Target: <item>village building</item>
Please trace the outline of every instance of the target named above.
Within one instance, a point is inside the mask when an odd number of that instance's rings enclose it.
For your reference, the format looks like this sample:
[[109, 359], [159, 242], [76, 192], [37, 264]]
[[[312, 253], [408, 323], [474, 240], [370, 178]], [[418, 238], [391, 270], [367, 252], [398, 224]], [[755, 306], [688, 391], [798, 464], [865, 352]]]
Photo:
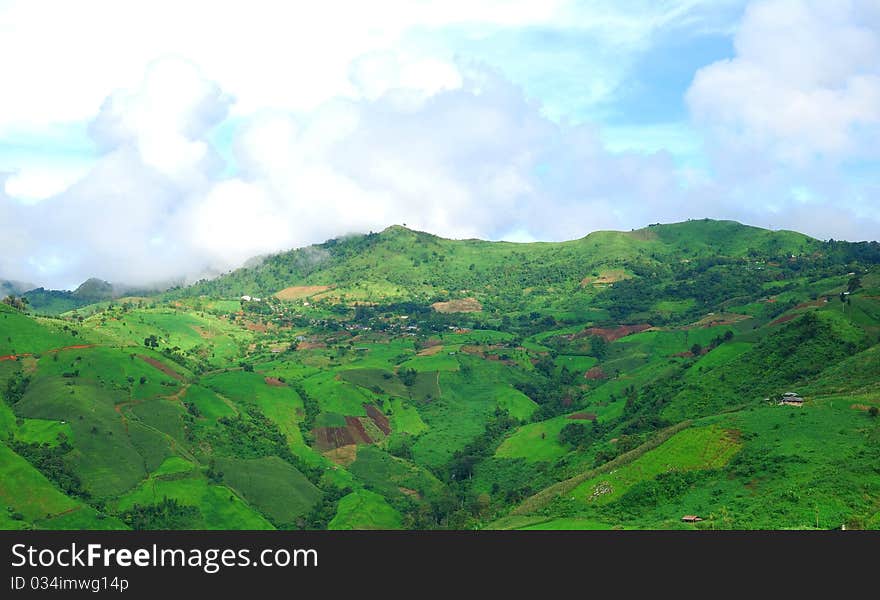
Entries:
[[690, 523], [694, 523], [703, 521], [704, 520], [700, 517], [695, 515], [685, 515], [681, 517], [681, 521], [683, 522]]
[[804, 399], [797, 394], [793, 392], [787, 392], [783, 394], [782, 398], [779, 403], [780, 405], [803, 406]]

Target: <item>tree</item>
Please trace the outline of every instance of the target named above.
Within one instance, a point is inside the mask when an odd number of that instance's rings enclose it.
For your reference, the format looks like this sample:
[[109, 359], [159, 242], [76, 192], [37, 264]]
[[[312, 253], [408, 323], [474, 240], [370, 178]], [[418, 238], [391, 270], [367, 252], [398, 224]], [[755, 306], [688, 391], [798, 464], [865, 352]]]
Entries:
[[586, 440], [588, 436], [586, 428], [582, 424], [576, 423], [571, 423], [564, 426], [560, 431], [558, 438], [560, 444], [567, 446], [577, 447], [583, 444]]
[[591, 355], [599, 360], [603, 360], [607, 357], [608, 351], [608, 342], [603, 336], [592, 336], [590, 340], [591, 348]]
[[879, 410], [877, 406], [873, 406], [869, 408], [868, 413], [871, 417], [876, 418], [880, 415], [880, 408]]
[[24, 297], [17, 297], [13, 295], [9, 295], [4, 298], [2, 302], [8, 305], [17, 310], [24, 311], [28, 304], [28, 299]]
[[693, 356], [698, 356], [702, 354], [703, 349], [701, 345], [697, 343], [695, 343], [691, 348], [691, 352]]
[[851, 278], [848, 282], [847, 290], [851, 293], [862, 287], [860, 276], [856, 276]]

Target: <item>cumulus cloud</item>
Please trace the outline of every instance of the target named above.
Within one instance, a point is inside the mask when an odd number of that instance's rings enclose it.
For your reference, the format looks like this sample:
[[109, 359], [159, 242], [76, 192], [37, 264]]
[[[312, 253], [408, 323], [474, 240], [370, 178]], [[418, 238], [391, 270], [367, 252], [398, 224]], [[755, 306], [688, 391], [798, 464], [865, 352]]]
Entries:
[[[232, 100], [191, 65], [172, 60], [153, 64], [138, 87], [111, 93], [90, 129], [104, 152], [91, 172], [64, 193], [28, 206], [3, 197], [10, 218], [0, 225], [4, 238], [19, 240], [0, 260], [0, 272], [20, 279], [38, 272], [40, 280], [67, 287], [91, 275], [128, 283], [149, 283], [183, 275], [193, 277], [239, 266], [251, 256], [316, 242], [345, 233], [381, 229], [394, 222], [454, 237], [499, 237], [521, 235], [525, 223], [530, 235], [545, 238], [576, 237], [590, 230], [661, 213], [674, 202], [676, 186], [668, 156], [609, 155], [593, 128], [559, 126], [541, 115], [540, 106], [524, 97], [521, 90], [492, 71], [473, 65], [460, 65], [456, 89], [443, 89], [415, 100], [402, 82], [374, 99], [329, 101], [307, 115], [268, 110], [244, 122], [233, 145], [240, 173], [233, 177], [219, 175], [208, 138], [211, 127], [225, 115]], [[26, 233], [15, 239], [12, 230]]]
[[750, 3], [734, 36], [735, 56], [699, 69], [685, 97], [694, 120], [703, 133], [712, 164], [712, 177], [699, 193], [714, 196], [718, 211], [759, 225], [795, 229], [821, 238], [876, 239], [880, 234], [880, 206], [870, 199], [877, 188], [876, 178], [866, 174], [877, 171], [879, 157], [876, 140], [880, 130], [880, 6], [872, 0], [849, 0], [830, 3], [817, 0], [761, 0]]
[[771, 159], [796, 168], [806, 167], [819, 160], [839, 161], [849, 157], [877, 156], [875, 140], [880, 130], [880, 9], [874, 0], [829, 2], [817, 0], [774, 0], [754, 3], [748, 7], [735, 39], [736, 57], [716, 63], [699, 70], [686, 97], [697, 120], [710, 131], [725, 151], [735, 151], [739, 157], [757, 151]]

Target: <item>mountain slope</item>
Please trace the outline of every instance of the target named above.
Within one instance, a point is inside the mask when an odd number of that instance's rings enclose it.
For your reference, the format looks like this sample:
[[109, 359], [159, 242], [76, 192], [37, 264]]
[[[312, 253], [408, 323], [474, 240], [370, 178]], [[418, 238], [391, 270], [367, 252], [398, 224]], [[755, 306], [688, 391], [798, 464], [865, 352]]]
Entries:
[[[134, 302], [102, 302], [60, 317], [37, 317], [0, 303], [0, 495], [10, 508], [0, 527], [260, 528], [395, 527], [417, 528], [731, 528], [880, 527], [880, 370], [880, 246], [819, 241], [792, 232], [772, 232], [728, 222], [692, 221], [629, 232], [598, 232], [573, 242], [525, 244], [446, 239], [398, 227], [275, 255], [223, 277]], [[779, 405], [785, 392], [802, 394], [803, 406]], [[682, 515], [699, 515], [702, 522], [682, 523]], [[107, 293], [98, 282], [82, 289]]]

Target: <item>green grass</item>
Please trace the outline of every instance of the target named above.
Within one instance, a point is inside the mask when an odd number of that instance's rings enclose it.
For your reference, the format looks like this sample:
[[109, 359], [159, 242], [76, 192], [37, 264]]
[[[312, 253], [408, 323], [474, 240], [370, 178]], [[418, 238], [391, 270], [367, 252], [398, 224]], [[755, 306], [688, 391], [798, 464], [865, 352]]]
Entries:
[[530, 398], [518, 390], [507, 384], [498, 384], [495, 389], [496, 401], [499, 407], [508, 411], [512, 417], [522, 420], [528, 420], [534, 413], [538, 409], [538, 405]]
[[391, 428], [394, 433], [403, 433], [411, 435], [418, 435], [429, 428], [422, 419], [417, 409], [402, 398], [393, 398], [389, 400], [391, 408], [387, 413], [391, 422]]
[[62, 330], [65, 326], [69, 328], [69, 324], [51, 319], [33, 319], [3, 304], [0, 308], [0, 356], [29, 353], [42, 353], [52, 349], [56, 349], [85, 343], [80, 336], [74, 336], [68, 331]]
[[522, 458], [530, 462], [545, 461], [552, 461], [567, 454], [570, 450], [558, 442], [559, 431], [567, 424], [576, 422], [561, 416], [555, 418], [522, 426], [502, 442], [495, 452], [495, 456], [501, 458]]
[[20, 441], [31, 444], [31, 443], [55, 445], [59, 434], [64, 434], [68, 439], [72, 439], [72, 430], [69, 424], [59, 421], [39, 419], [25, 419], [23, 424], [15, 431], [15, 438]]
[[395, 457], [373, 446], [363, 446], [358, 449], [357, 459], [347, 468], [352, 474], [371, 488], [388, 498], [402, 498], [408, 494], [407, 490], [414, 491], [421, 497], [435, 497], [443, 487], [440, 481], [424, 468], [400, 458]]
[[282, 524], [294, 523], [296, 519], [305, 515], [321, 497], [321, 492], [296, 468], [275, 456], [256, 459], [216, 458], [216, 467], [222, 474], [223, 482], [240, 493], [248, 502], [277, 523]]
[[20, 512], [27, 521], [31, 522], [70, 510], [74, 510], [82, 507], [81, 503], [67, 496], [59, 490], [43, 475], [24, 459], [16, 454], [4, 444], [0, 444], [0, 502], [3, 507], [12, 507], [14, 512]]
[[308, 378], [303, 381], [303, 387], [309, 396], [317, 399], [322, 411], [354, 416], [364, 416], [367, 414], [362, 404], [370, 402], [372, 398], [364, 391], [358, 387], [337, 379], [337, 375], [333, 372], [326, 372]]
[[143, 347], [143, 339], [155, 334], [160, 340], [160, 349], [167, 347], [178, 347], [210, 363], [218, 365], [230, 365], [241, 353], [241, 347], [253, 338], [251, 333], [212, 315], [165, 308], [137, 309], [108, 318], [105, 314], [100, 313], [86, 319], [84, 326], [104, 339], [110, 339], [113, 343]]
[[[419, 402], [428, 402], [440, 396], [439, 381], [439, 372], [418, 372], [412, 386], [406, 386], [398, 375], [387, 370], [377, 369], [352, 369], [339, 372], [339, 377], [343, 380], [371, 391], [413, 400]], [[326, 382], [328, 377], [324, 376], [320, 381]], [[316, 387], [311, 388], [318, 391]]]
[[577, 502], [608, 503], [617, 499], [636, 483], [651, 479], [662, 473], [677, 471], [712, 469], [724, 466], [741, 447], [735, 436], [719, 427], [694, 427], [681, 431], [657, 448], [648, 452], [634, 461], [610, 473], [597, 476], [584, 482], [574, 489], [568, 496]]
[[497, 404], [496, 383], [481, 376], [477, 367], [471, 375], [465, 375], [455, 372], [445, 372], [440, 374], [439, 385], [441, 392], [440, 398], [417, 406], [422, 419], [428, 426], [428, 430], [421, 434], [413, 447], [414, 457], [419, 464], [438, 465], [448, 461], [454, 452], [462, 448], [483, 431], [485, 424], [493, 414]]
[[199, 529], [215, 530], [238, 529], [273, 529], [271, 523], [226, 486], [210, 484], [203, 476], [195, 475], [190, 477], [169, 479], [152, 477], [114, 503], [116, 509], [122, 511], [132, 508], [134, 504], [147, 505], [158, 503], [165, 497], [176, 499], [182, 504], [197, 507], [200, 513]]
[[590, 519], [572, 517], [567, 518], [559, 518], [543, 521], [515, 528], [522, 530], [609, 530], [613, 528], [611, 525]]
[[387, 530], [402, 529], [401, 515], [380, 495], [369, 490], [361, 489], [353, 492], [342, 498], [339, 502], [336, 515], [329, 523], [328, 529], [335, 530]]

